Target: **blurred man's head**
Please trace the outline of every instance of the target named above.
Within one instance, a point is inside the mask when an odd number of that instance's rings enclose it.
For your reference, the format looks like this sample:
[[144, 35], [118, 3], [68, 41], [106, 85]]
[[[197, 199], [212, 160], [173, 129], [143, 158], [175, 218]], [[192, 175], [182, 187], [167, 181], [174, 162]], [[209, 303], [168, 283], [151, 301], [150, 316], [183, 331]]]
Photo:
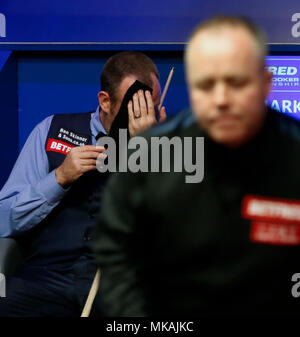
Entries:
[[109, 129], [115, 117], [119, 110], [125, 94], [131, 85], [137, 80], [147, 85], [153, 89], [152, 96], [153, 102], [156, 107], [159, 103], [161, 90], [159, 80], [159, 73], [157, 67], [151, 59], [143, 53], [131, 51], [127, 51], [125, 52], [117, 53], [108, 59], [104, 66], [101, 76], [101, 90], [98, 95], [100, 107], [104, 117], [102, 123]]
[[238, 147], [244, 144], [258, 132], [262, 125], [266, 114], [265, 101], [271, 86], [271, 74], [265, 68], [266, 45], [263, 33], [251, 23], [244, 19], [235, 17], [216, 17], [197, 27], [190, 39], [185, 52], [186, 75], [188, 84], [191, 104], [194, 113], [199, 124], [215, 142], [231, 147]]

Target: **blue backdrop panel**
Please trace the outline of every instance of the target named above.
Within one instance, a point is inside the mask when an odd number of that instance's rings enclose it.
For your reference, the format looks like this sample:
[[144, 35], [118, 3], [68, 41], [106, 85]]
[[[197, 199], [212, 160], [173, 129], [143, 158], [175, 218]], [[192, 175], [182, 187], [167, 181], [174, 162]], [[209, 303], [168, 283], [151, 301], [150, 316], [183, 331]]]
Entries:
[[0, 43], [15, 42], [173, 42], [185, 42], [189, 33], [198, 22], [216, 13], [225, 13], [247, 15], [265, 28], [269, 36], [269, 42], [275, 43], [300, 42], [300, 16], [299, 0], [291, 0], [287, 1], [281, 0], [264, 1], [258, 0], [229, 0], [225, 1], [213, 0], [208, 1], [200, 0], [155, 0], [151, 1], [141, 0], [132, 1], [116, 0], [32, 0], [28, 1], [20, 0], [1, 0], [0, 11], [5, 17], [0, 19]]

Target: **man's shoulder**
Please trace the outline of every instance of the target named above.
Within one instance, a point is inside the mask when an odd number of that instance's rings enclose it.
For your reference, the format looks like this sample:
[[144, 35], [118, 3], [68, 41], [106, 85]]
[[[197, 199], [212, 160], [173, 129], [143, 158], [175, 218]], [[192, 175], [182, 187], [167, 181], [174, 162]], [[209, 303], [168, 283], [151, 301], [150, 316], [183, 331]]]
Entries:
[[36, 128], [39, 129], [45, 127], [49, 127], [53, 120], [76, 120], [89, 117], [90, 116], [94, 113], [96, 112], [94, 111], [89, 111], [91, 112], [79, 113], [59, 113], [50, 115], [46, 117], [36, 125]]
[[95, 111], [91, 111], [93, 112], [77, 113], [72, 113], [54, 114], [52, 122], [51, 127], [53, 130], [57, 130], [59, 128], [64, 128], [69, 130], [69, 131], [82, 133], [87, 134], [91, 133], [90, 132], [90, 127], [92, 118]]
[[68, 119], [73, 120], [77, 120], [89, 118], [95, 111], [88, 111], [90, 112], [76, 113], [61, 113], [55, 114], [53, 115], [53, 119], [60, 120]]
[[40, 132], [39, 133], [43, 134], [49, 130], [51, 124], [54, 116], [55, 115], [51, 115], [45, 118], [37, 124], [35, 124], [37, 125], [33, 128], [32, 133]]
[[272, 109], [270, 109], [269, 112], [272, 116], [273, 120], [281, 135], [292, 141], [300, 144], [300, 121], [297, 117], [290, 114], [285, 114]]
[[52, 122], [64, 122], [64, 121], [68, 122], [68, 125], [71, 121], [72, 125], [74, 123], [79, 124], [83, 121], [86, 120], [90, 121], [91, 115], [96, 112], [94, 111], [90, 111], [92, 112], [78, 113], [63, 113], [53, 114], [45, 118], [40, 122], [36, 125], [32, 131], [32, 133], [38, 132], [42, 134], [46, 133], [49, 131], [50, 127], [52, 124]]

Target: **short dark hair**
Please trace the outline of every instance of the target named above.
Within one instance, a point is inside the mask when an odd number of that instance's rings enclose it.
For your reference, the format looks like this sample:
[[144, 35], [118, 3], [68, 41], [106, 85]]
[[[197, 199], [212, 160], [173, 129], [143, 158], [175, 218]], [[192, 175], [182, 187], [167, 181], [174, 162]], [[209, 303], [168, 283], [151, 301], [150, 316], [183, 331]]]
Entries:
[[109, 58], [105, 64], [100, 78], [101, 86], [101, 90], [108, 92], [113, 103], [116, 102], [117, 96], [117, 91], [120, 84], [124, 78], [131, 75], [135, 75], [138, 80], [146, 84], [151, 87], [153, 86], [151, 74], [152, 72], [159, 80], [159, 73], [157, 68], [153, 61], [149, 57], [144, 54], [140, 52], [132, 51], [124, 51], [116, 54]]
[[226, 27], [226, 26], [243, 28], [249, 32], [253, 37], [257, 45], [259, 51], [263, 60], [267, 54], [268, 50], [265, 33], [260, 27], [253, 23], [249, 18], [242, 16], [217, 15], [200, 23], [193, 31], [188, 41], [190, 42], [199, 32], [212, 29], [216, 29]]

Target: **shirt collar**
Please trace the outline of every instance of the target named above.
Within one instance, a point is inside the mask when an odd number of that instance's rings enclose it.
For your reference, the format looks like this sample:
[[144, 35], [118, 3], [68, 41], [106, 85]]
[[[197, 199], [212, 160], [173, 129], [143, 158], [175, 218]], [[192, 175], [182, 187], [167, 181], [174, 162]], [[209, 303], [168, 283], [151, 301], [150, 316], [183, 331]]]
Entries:
[[90, 122], [91, 127], [91, 131], [94, 138], [100, 133], [98, 132], [103, 132], [106, 136], [107, 134], [107, 133], [104, 128], [100, 120], [99, 109], [99, 105], [96, 110], [96, 111], [91, 114], [91, 124]]

